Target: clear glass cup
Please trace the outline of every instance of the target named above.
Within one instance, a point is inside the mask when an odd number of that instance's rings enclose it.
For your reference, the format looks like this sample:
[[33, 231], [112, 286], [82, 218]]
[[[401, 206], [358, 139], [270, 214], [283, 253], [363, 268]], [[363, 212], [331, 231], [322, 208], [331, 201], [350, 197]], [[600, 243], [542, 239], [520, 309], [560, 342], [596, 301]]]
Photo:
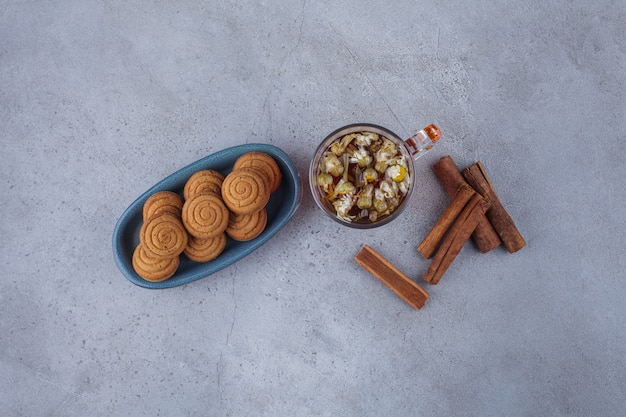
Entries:
[[[319, 145], [311, 162], [309, 172], [309, 185], [316, 204], [330, 217], [341, 224], [354, 228], [365, 229], [381, 226], [388, 223], [400, 215], [409, 201], [416, 185], [416, 179], [414, 173], [414, 162], [433, 146], [441, 136], [440, 129], [434, 124], [429, 125], [409, 138], [404, 140], [388, 129], [374, 124], [360, 123], [342, 127], [329, 134]], [[408, 188], [400, 200], [399, 204], [389, 213], [373, 219], [366, 218], [355, 221], [350, 220], [338, 215], [336, 209], [326, 196], [325, 192], [320, 185], [320, 181], [327, 178], [322, 178], [319, 174], [326, 174], [324, 158], [332, 145], [347, 135], [361, 132], [371, 132], [388, 139], [395, 144], [406, 163], [406, 174], [410, 177], [404, 184], [408, 184]], [[355, 193], [359, 190], [358, 184]], [[386, 173], [379, 173], [380, 176]]]

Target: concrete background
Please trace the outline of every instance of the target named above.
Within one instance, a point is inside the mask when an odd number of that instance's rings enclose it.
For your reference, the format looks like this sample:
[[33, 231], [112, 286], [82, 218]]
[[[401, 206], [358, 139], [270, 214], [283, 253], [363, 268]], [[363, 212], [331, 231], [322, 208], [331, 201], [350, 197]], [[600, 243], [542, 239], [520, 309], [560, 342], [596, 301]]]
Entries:
[[[0, 1], [0, 387], [0, 410], [7, 416], [626, 416], [626, 257], [626, 184], [626, 4], [622, 1], [341, 1], [122, 1], [65, 0], [61, 1]], [[128, 282], [113, 264], [111, 234], [122, 211], [147, 188], [174, 171], [206, 155], [232, 145], [257, 142], [278, 145], [293, 158], [306, 185], [308, 163], [318, 142], [336, 127], [359, 121], [381, 124], [407, 137], [431, 121], [440, 124], [444, 139], [416, 164], [421, 187], [402, 217], [379, 230], [349, 230], [328, 219], [316, 208], [306, 187], [299, 211], [278, 236], [249, 257], [207, 278], [169, 290], [146, 290]], [[428, 265], [414, 249], [449, 201], [432, 172], [432, 164], [449, 153], [461, 168], [481, 159], [501, 198], [529, 245], [514, 255], [501, 248], [484, 255], [468, 243], [439, 285], [431, 288], [419, 278]], [[432, 296], [423, 311], [413, 310], [351, 259], [366, 242], [427, 288]]]

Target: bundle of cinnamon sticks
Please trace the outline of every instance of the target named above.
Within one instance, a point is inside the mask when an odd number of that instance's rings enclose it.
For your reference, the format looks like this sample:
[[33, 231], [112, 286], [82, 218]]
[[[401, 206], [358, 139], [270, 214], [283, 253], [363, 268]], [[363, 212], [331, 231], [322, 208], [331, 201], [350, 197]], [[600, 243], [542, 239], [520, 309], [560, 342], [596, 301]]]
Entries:
[[[450, 156], [446, 156], [433, 166], [436, 174], [452, 201], [416, 249], [427, 259], [432, 260], [423, 276], [424, 281], [434, 285], [438, 283], [471, 236], [482, 253], [488, 252], [502, 244], [512, 253], [522, 249], [526, 244], [513, 221], [502, 205], [481, 162], [477, 162], [460, 172]], [[411, 306], [417, 309], [423, 308], [429, 298], [429, 293], [368, 245], [364, 245], [355, 257], [355, 261], [386, 285]]]
[[438, 283], [469, 238], [472, 237], [481, 252], [486, 253], [503, 244], [511, 254], [524, 247], [526, 243], [510, 216], [504, 208], [496, 193], [483, 165], [480, 161], [469, 166], [461, 172], [450, 156], [446, 156], [434, 165], [434, 172], [452, 201], [417, 248], [424, 258], [432, 260], [423, 277], [425, 281], [433, 285]]

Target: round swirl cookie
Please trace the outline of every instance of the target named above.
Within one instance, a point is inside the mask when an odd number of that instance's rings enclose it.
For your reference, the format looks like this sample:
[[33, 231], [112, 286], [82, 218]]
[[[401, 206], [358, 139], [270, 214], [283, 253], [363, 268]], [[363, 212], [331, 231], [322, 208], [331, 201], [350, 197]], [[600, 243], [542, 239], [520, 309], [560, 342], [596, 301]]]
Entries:
[[222, 233], [213, 238], [202, 239], [191, 236], [188, 241], [187, 247], [185, 249], [184, 254], [191, 260], [197, 262], [207, 262], [216, 258], [221, 254], [225, 247], [227, 242], [226, 233]]
[[159, 257], [174, 257], [180, 255], [184, 250], [187, 245], [188, 235], [179, 217], [167, 212], [154, 215], [147, 220], [142, 226], [140, 233], [140, 243], [144, 245], [149, 252]]
[[213, 238], [224, 232], [228, 225], [229, 211], [220, 197], [214, 194], [208, 193], [204, 194], [198, 194], [185, 201], [182, 212], [182, 221], [185, 228], [193, 237], [204, 239]]
[[215, 170], [206, 169], [195, 172], [187, 181], [184, 187], [183, 193], [185, 201], [197, 194], [206, 193], [213, 193], [219, 196], [221, 195], [221, 188], [224, 177], [221, 173]]
[[265, 228], [267, 224], [267, 212], [265, 208], [260, 209], [262, 210], [249, 214], [231, 214], [228, 227], [225, 232], [233, 239], [239, 241], [246, 241], [251, 240], [259, 236]]
[[161, 282], [166, 280], [173, 276], [179, 265], [180, 260], [178, 256], [166, 258], [156, 256], [149, 251], [143, 244], [139, 244], [133, 253], [132, 260], [133, 268], [138, 275], [147, 281], [156, 282]]
[[282, 174], [278, 165], [274, 159], [268, 154], [260, 152], [249, 152], [239, 157], [234, 164], [233, 169], [238, 169], [244, 167], [257, 167], [263, 170], [269, 178], [270, 184], [270, 193], [275, 192], [278, 188], [282, 179]]
[[248, 214], [261, 210], [267, 203], [270, 197], [268, 177], [259, 169], [252, 167], [244, 167], [232, 171], [226, 177], [222, 185], [222, 197], [224, 202], [230, 211], [237, 214]]
[[179, 194], [171, 191], [161, 191], [153, 194], [147, 199], [143, 206], [143, 220], [146, 221], [156, 214], [165, 213], [170, 213], [178, 217], [180, 217], [183, 204], [183, 200]]

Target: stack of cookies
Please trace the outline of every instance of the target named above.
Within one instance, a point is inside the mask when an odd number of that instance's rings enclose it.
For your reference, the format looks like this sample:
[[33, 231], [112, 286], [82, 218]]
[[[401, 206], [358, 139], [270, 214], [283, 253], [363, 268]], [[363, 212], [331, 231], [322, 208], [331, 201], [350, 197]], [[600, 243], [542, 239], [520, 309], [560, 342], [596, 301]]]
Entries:
[[226, 232], [232, 239], [242, 241], [250, 240], [258, 236], [265, 228], [267, 221], [267, 213], [265, 207], [271, 194], [277, 190], [282, 179], [282, 175], [278, 166], [271, 156], [258, 152], [252, 152], [239, 157], [234, 165], [233, 170], [225, 179], [222, 188], [222, 197], [230, 212], [229, 222]]
[[147, 199], [143, 207], [143, 224], [140, 230], [140, 242], [134, 252], [132, 259], [133, 269], [143, 278], [149, 281], [156, 282], [164, 281], [172, 276], [179, 266], [179, 255], [183, 253], [188, 244], [188, 234], [181, 220], [181, 214], [184, 203], [182, 198], [176, 193], [169, 191], [162, 191], [154, 194]]
[[282, 178], [279, 167], [271, 156], [260, 152], [250, 152], [237, 159], [231, 172], [224, 177], [220, 172], [208, 169], [196, 172], [186, 182], [183, 191], [183, 197], [171, 191], [158, 192], [148, 198], [143, 209], [143, 223], [140, 233], [140, 242], [133, 255], [133, 266], [138, 275], [149, 281], [156, 282], [164, 281], [172, 276], [178, 267], [181, 253], [196, 262], [208, 262], [218, 257], [226, 247], [227, 237], [239, 241], [247, 241], [258, 237], [266, 227], [267, 221], [266, 206], [272, 193], [278, 189]]

